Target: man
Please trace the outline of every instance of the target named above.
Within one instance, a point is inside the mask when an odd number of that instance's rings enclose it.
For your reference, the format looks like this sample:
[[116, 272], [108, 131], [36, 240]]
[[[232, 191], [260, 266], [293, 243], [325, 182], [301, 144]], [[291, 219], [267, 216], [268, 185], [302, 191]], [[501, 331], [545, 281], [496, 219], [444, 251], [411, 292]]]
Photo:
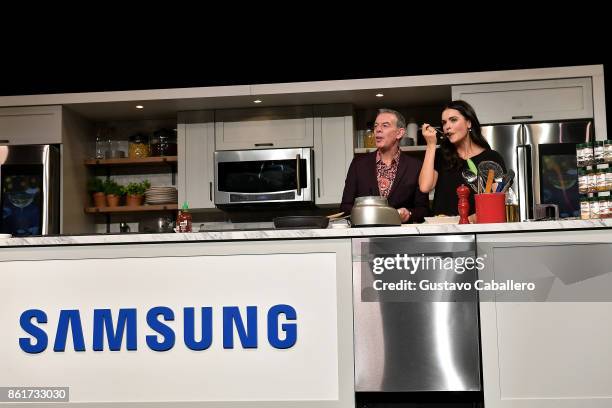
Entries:
[[389, 109], [380, 109], [376, 118], [374, 129], [377, 151], [357, 156], [353, 160], [347, 174], [340, 210], [350, 214], [356, 197], [365, 196], [381, 196], [386, 197], [390, 205], [398, 210], [402, 223], [413, 222], [422, 222], [428, 211], [429, 200], [428, 195], [421, 192], [418, 187], [418, 178], [422, 164], [420, 160], [400, 152], [399, 143], [405, 132], [405, 119], [399, 112]]

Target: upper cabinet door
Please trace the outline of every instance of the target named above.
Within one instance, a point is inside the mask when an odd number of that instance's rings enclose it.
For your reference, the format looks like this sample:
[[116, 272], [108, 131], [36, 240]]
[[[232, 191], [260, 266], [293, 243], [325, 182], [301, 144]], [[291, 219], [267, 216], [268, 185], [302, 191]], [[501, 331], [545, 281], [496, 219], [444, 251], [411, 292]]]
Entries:
[[189, 208], [194, 209], [215, 208], [213, 195], [214, 179], [214, 127], [212, 111], [193, 111], [191, 112], [179, 112], [177, 132], [178, 142], [178, 183], [179, 205], [188, 200]]
[[215, 138], [216, 150], [236, 150], [265, 149], [299, 147], [313, 147], [313, 119], [312, 108], [306, 107], [288, 107], [286, 108], [274, 108], [223, 110], [215, 112]]
[[339, 117], [315, 117], [315, 139], [314, 152], [315, 174], [315, 201], [316, 205], [329, 204], [340, 204], [347, 172], [353, 156], [353, 116], [341, 116]]
[[4, 108], [0, 109], [0, 145], [21, 145], [44, 144], [57, 144], [62, 143], [62, 115], [61, 106], [38, 106], [34, 107]]
[[452, 100], [463, 99], [473, 106], [479, 119], [482, 124], [505, 123], [533, 121], [544, 121], [574, 119], [593, 118], [593, 102], [591, 78], [573, 78], [569, 79], [498, 83], [458, 86], [452, 87]]

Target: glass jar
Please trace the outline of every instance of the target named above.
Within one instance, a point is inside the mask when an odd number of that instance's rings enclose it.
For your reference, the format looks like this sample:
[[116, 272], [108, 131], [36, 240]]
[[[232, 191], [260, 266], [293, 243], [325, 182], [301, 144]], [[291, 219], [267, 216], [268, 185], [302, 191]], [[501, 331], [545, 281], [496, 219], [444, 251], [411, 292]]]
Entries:
[[604, 162], [607, 163], [612, 163], [612, 140], [605, 140], [604, 143]]
[[145, 158], [150, 156], [149, 141], [148, 136], [142, 133], [138, 133], [129, 137], [129, 152], [128, 156], [132, 159], [139, 158]]
[[599, 204], [600, 218], [610, 218], [610, 213], [609, 200], [608, 202], [609, 197], [599, 197], [598, 202], [599, 200]]
[[584, 169], [579, 169], [578, 172], [578, 185], [579, 193], [582, 194], [587, 194], [588, 192], [588, 178], [587, 171]]
[[580, 167], [585, 167], [589, 165], [587, 162], [587, 158], [588, 150], [587, 152], [588, 144], [577, 144], [576, 147], [576, 152], [577, 166]]
[[151, 156], [177, 156], [177, 140], [176, 131], [169, 129], [161, 129], [154, 132], [150, 143], [151, 151]]
[[580, 216], [582, 220], [586, 220], [590, 219], [590, 201], [589, 197], [585, 196], [581, 196], [580, 199]]
[[588, 169], [586, 171], [588, 183], [587, 184], [587, 191], [588, 193], [592, 193], [596, 192], [597, 179], [596, 174], [594, 170]]
[[597, 141], [595, 142], [594, 153], [594, 164], [603, 164], [604, 162], [604, 142], [602, 141]]
[[593, 197], [589, 199], [590, 205], [590, 219], [599, 219], [600, 217], [599, 200], [597, 197]]
[[599, 192], [607, 191], [607, 185], [606, 178], [607, 170], [609, 169], [597, 169], [599, 170], [594, 170], [594, 171], [596, 175], [596, 191]]
[[364, 137], [364, 147], [367, 148], [376, 148], [376, 139], [374, 133], [371, 129], [367, 129], [365, 134]]

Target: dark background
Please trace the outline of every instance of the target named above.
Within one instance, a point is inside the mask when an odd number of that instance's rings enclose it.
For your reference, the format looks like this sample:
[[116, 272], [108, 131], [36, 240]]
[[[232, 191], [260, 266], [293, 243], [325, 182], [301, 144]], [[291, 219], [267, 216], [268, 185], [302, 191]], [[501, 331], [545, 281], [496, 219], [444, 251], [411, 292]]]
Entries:
[[[440, 19], [434, 18], [434, 30], [426, 27], [431, 22], [427, 18], [423, 25], [415, 25], [412, 16], [408, 25], [391, 20], [378, 24], [376, 19], [355, 21], [349, 28], [328, 34], [312, 30], [314, 22], [309, 32], [287, 25], [269, 25], [268, 30], [227, 34], [230, 26], [204, 31], [157, 30], [141, 27], [120, 37], [107, 35], [111, 30], [96, 38], [78, 39], [79, 31], [71, 32], [69, 36], [46, 34], [21, 43], [6, 42], [0, 50], [0, 96], [216, 86], [420, 75], [603, 64], [606, 81], [606, 95], [612, 95], [611, 53], [606, 43], [607, 27], [593, 18], [599, 14], [595, 9], [585, 13], [572, 11], [577, 17], [569, 21], [550, 16], [545, 24], [543, 19], [521, 17], [510, 25], [496, 24], [495, 20], [480, 20], [483, 24], [465, 24], [465, 19], [454, 15], [444, 21], [451, 25], [448, 31], [440, 29]], [[607, 110], [609, 119], [612, 102], [607, 102]]]

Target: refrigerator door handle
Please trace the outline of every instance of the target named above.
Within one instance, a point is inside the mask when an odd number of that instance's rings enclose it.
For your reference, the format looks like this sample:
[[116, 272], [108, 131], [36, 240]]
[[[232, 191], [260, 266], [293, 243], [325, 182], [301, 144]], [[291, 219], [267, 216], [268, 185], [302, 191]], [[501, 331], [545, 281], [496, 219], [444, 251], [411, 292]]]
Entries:
[[531, 180], [531, 146], [527, 145], [517, 145], [518, 169], [518, 185], [520, 216], [520, 221], [525, 221], [529, 219], [531, 215], [533, 207], [533, 198], [531, 188], [532, 185]]

